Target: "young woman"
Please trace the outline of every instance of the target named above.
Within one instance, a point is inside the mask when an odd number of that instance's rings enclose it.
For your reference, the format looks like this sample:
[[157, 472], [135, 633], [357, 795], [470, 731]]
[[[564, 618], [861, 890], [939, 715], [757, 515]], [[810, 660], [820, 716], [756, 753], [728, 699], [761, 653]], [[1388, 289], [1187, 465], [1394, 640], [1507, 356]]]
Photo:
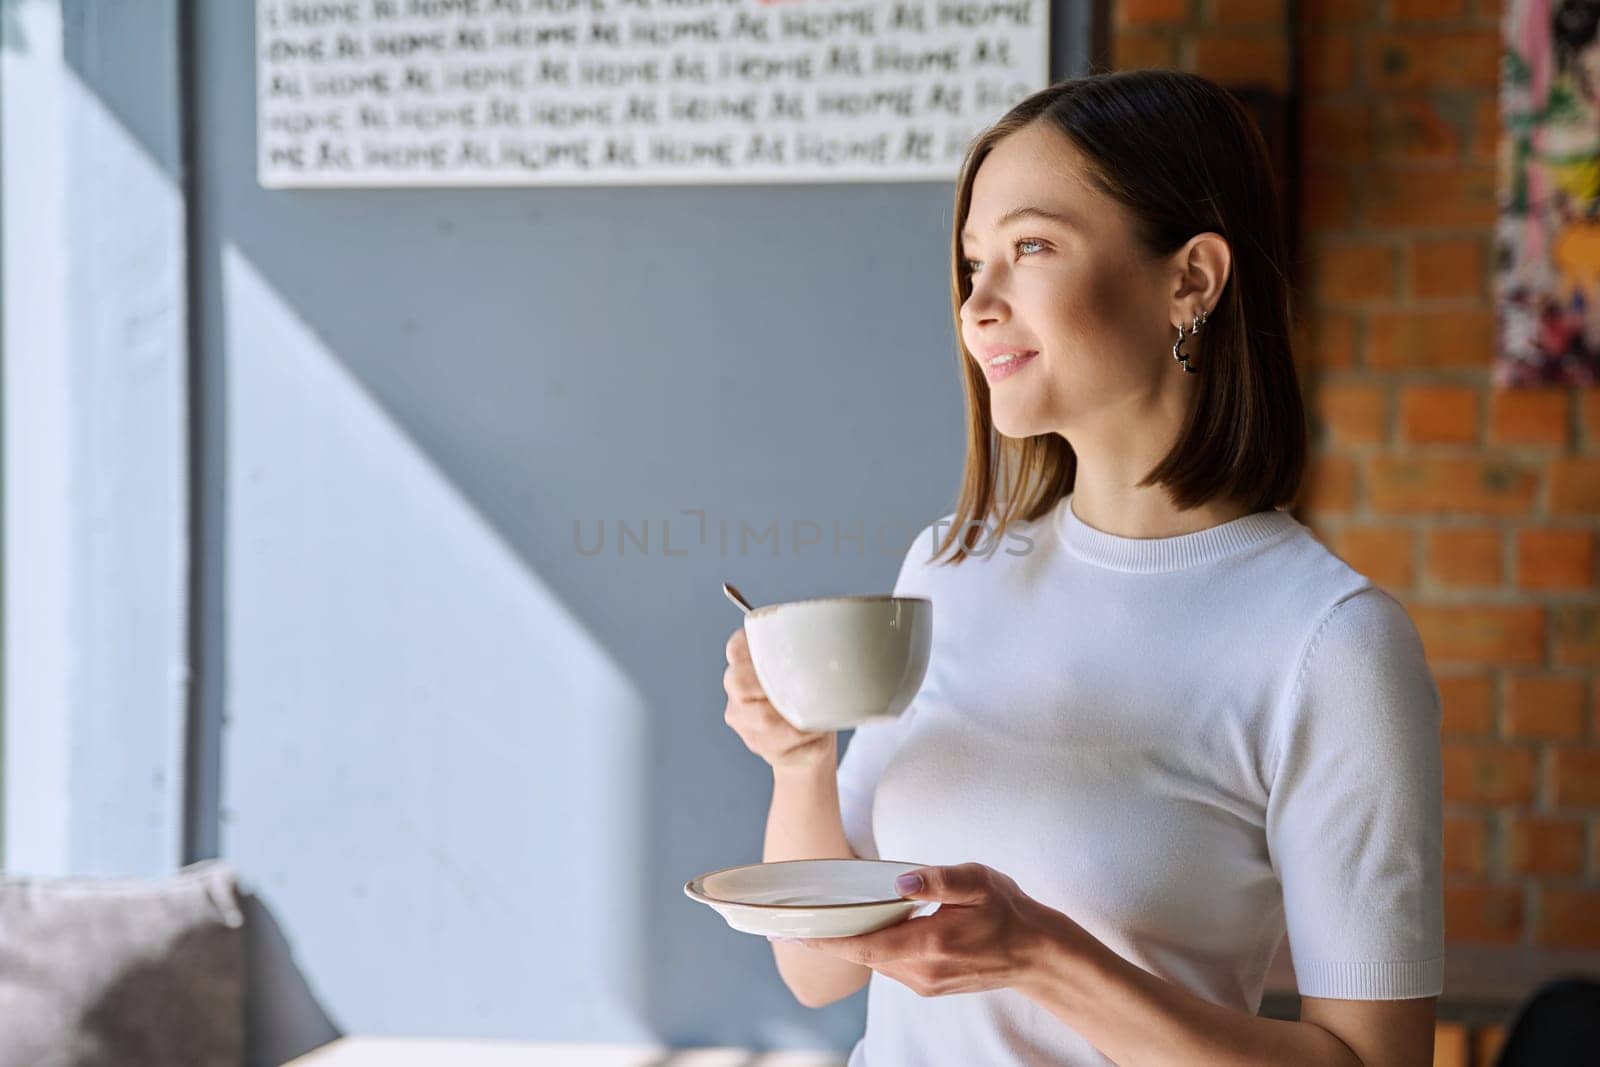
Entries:
[[[1289, 512], [1306, 464], [1306, 424], [1291, 357], [1283, 244], [1267, 153], [1253, 122], [1232, 97], [1202, 77], [1141, 71], [1063, 81], [1025, 100], [974, 142], [956, 186], [953, 293], [968, 407], [968, 461], [957, 509], [918, 536], [894, 590], [934, 601], [934, 646], [924, 686], [901, 718], [859, 728], [839, 763], [834, 735], [796, 732], [765, 702], [740, 630], [727, 643], [727, 721], [775, 770], [765, 860], [855, 856], [928, 863], [905, 896], [942, 902], [937, 912], [867, 936], [774, 944], [779, 972], [803, 1004], [821, 1007], [870, 984], [866, 1032], [851, 1054], [851, 1067], [1134, 1064], [1429, 1065], [1442, 966], [1439, 697], [1415, 629], [1399, 604], [1326, 550]], [[1303, 1003], [1298, 1023], [1257, 1018], [1266, 971], [1287, 930]]]

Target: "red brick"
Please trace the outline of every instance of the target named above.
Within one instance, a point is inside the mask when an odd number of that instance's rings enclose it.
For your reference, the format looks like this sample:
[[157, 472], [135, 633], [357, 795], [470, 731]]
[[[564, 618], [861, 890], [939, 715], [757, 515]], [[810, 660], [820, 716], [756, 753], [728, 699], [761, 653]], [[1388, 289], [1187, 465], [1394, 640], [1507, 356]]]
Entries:
[[1541, 607], [1485, 604], [1412, 604], [1408, 610], [1422, 638], [1430, 664], [1447, 662], [1497, 664], [1513, 663], [1538, 664], [1543, 663], [1546, 628], [1544, 611]]
[[1552, 461], [1549, 467], [1550, 489], [1550, 509], [1552, 514], [1600, 515], [1600, 458], [1562, 457]]
[[1177, 43], [1175, 38], [1169, 35], [1127, 33], [1117, 33], [1113, 42], [1114, 66], [1118, 69], [1128, 70], [1147, 69], [1177, 69]]
[[1366, 470], [1369, 500], [1373, 510], [1388, 514], [1448, 512], [1490, 515], [1524, 515], [1531, 509], [1537, 484], [1537, 475], [1510, 460], [1497, 458], [1384, 456], [1369, 457]]
[[1355, 364], [1355, 318], [1350, 315], [1320, 309], [1301, 319], [1296, 326], [1295, 343], [1297, 351], [1297, 361], [1322, 369], [1347, 369]]
[[1600, 948], [1600, 890], [1549, 886], [1541, 888], [1541, 919], [1537, 933], [1537, 943], [1550, 947], [1585, 949]]
[[1114, 6], [1116, 22], [1123, 25], [1140, 25], [1178, 23], [1187, 22], [1192, 14], [1192, 0], [1117, 0]]
[[1469, 386], [1443, 385], [1420, 385], [1405, 388], [1400, 394], [1400, 436], [1406, 442], [1422, 444], [1469, 444], [1478, 441], [1479, 403], [1478, 390]]
[[1306, 230], [1311, 233], [1344, 231], [1355, 223], [1355, 187], [1352, 177], [1344, 171], [1313, 167], [1303, 177], [1300, 199], [1302, 222]]
[[1344, 513], [1353, 509], [1357, 493], [1355, 465], [1347, 457], [1322, 454], [1313, 456], [1308, 465], [1305, 483], [1299, 496], [1305, 509], [1313, 513], [1328, 514]]
[[1368, 86], [1379, 91], [1418, 90], [1434, 91], [1466, 88], [1495, 89], [1498, 85], [1501, 39], [1497, 28], [1485, 28], [1480, 30], [1410, 30], [1373, 34], [1366, 41]]
[[1365, 162], [1370, 154], [1371, 128], [1371, 114], [1368, 106], [1361, 102], [1311, 100], [1306, 104], [1302, 114], [1301, 142], [1305, 161], [1357, 163]]
[[1436, 528], [1427, 535], [1424, 551], [1424, 571], [1431, 580], [1442, 585], [1459, 588], [1485, 587], [1499, 585], [1503, 578], [1503, 547], [1499, 531], [1492, 528], [1451, 528]]
[[1414, 534], [1404, 527], [1352, 525], [1342, 530], [1335, 541], [1335, 552], [1354, 569], [1379, 585], [1389, 589], [1404, 589], [1414, 584]]
[[1488, 824], [1484, 818], [1477, 816], [1466, 816], [1458, 817], [1446, 816], [1443, 821], [1443, 870], [1448, 874], [1483, 875], [1486, 870]]
[[1328, 440], [1335, 444], [1364, 444], [1381, 443], [1387, 437], [1388, 417], [1388, 391], [1381, 385], [1365, 382], [1324, 383], [1317, 389], [1312, 412], [1314, 418], [1326, 432]]
[[1368, 176], [1365, 204], [1367, 222], [1378, 230], [1399, 227], [1490, 227], [1496, 222], [1495, 176], [1493, 167], [1472, 165], [1445, 169], [1405, 169], [1393, 167], [1374, 168]]
[[1331, 25], [1347, 25], [1366, 21], [1369, 15], [1365, 9], [1370, 0], [1301, 0], [1299, 13], [1302, 20], [1308, 25], [1320, 27]]
[[1530, 803], [1534, 798], [1537, 778], [1535, 753], [1528, 748], [1447, 743], [1442, 746], [1444, 800], [1450, 803], [1473, 804], [1497, 804]]
[[1541, 590], [1589, 589], [1594, 586], [1594, 535], [1592, 531], [1581, 529], [1522, 529], [1517, 535], [1517, 582], [1521, 588]]
[[1579, 418], [1584, 446], [1589, 449], [1600, 449], [1600, 389], [1592, 388], [1579, 391]]
[[1228, 87], [1258, 86], [1282, 92], [1288, 90], [1289, 74], [1288, 44], [1282, 32], [1200, 32], [1191, 37], [1191, 70]]
[[1482, 163], [1495, 163], [1499, 156], [1499, 145], [1503, 127], [1499, 99], [1496, 93], [1475, 94], [1472, 105], [1473, 125], [1472, 147], [1469, 158]]
[[1583, 869], [1585, 846], [1585, 825], [1581, 820], [1526, 816], [1513, 816], [1508, 828], [1507, 847], [1507, 864], [1513, 874], [1541, 875], [1580, 875]]
[[1554, 662], [1559, 665], [1600, 665], [1600, 604], [1589, 602], [1560, 604], [1552, 607], [1552, 624], [1554, 632]]
[[1354, 83], [1355, 61], [1355, 45], [1353, 33], [1319, 29], [1299, 34], [1297, 46], [1304, 92], [1310, 94], [1337, 93], [1349, 90]]
[[1375, 119], [1375, 151], [1381, 159], [1398, 162], [1454, 160], [1461, 156], [1465, 143], [1465, 137], [1459, 123], [1442, 109], [1438, 97], [1405, 95], [1379, 98]]
[[1514, 675], [1508, 679], [1506, 714], [1506, 735], [1512, 738], [1576, 739], [1582, 737], [1585, 727], [1588, 684], [1583, 677], [1546, 675]]
[[1275, 24], [1281, 28], [1286, 18], [1286, 0], [1210, 0], [1210, 19], [1219, 24]]
[[1493, 362], [1495, 327], [1492, 311], [1475, 309], [1454, 311], [1399, 311], [1373, 314], [1365, 361], [1371, 367], [1390, 370], [1409, 369], [1483, 368], [1486, 372]]
[[1389, 0], [1390, 15], [1394, 21], [1399, 22], [1454, 18], [1466, 14], [1466, 0]]
[[1550, 794], [1557, 808], [1600, 808], [1600, 746], [1554, 746], [1551, 751], [1550, 778]]
[[1320, 247], [1308, 264], [1312, 291], [1316, 299], [1327, 302], [1355, 302], [1386, 298], [1395, 295], [1397, 273], [1395, 249], [1387, 242], [1366, 240], [1329, 243]]
[[1568, 430], [1570, 402], [1570, 389], [1533, 389], [1495, 390], [1491, 396], [1491, 414], [1489, 428], [1489, 442], [1499, 444], [1534, 444], [1565, 445], [1569, 438]]
[[1483, 240], [1476, 238], [1441, 238], [1437, 239], [1419, 239], [1412, 245], [1411, 293], [1419, 299], [1445, 298], [1478, 299], [1485, 296], [1487, 279]]
[[1469, 675], [1436, 675], [1436, 682], [1441, 696], [1442, 716], [1441, 733], [1445, 736], [1488, 736], [1493, 734], [1495, 726], [1495, 699], [1493, 678], [1486, 674]]
[[1513, 887], [1484, 885], [1446, 886], [1444, 890], [1444, 933], [1450, 943], [1471, 942], [1513, 944], [1520, 940], [1523, 930], [1522, 890]]

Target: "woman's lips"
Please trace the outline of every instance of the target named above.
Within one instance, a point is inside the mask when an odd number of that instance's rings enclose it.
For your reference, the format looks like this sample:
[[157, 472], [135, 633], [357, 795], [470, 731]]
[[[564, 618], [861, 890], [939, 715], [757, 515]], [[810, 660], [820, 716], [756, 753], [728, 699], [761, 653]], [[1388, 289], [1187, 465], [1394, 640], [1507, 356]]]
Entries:
[[1015, 374], [1035, 360], [1038, 356], [1038, 352], [1032, 352], [996, 365], [985, 363], [983, 368], [987, 378], [990, 383], [998, 382]]

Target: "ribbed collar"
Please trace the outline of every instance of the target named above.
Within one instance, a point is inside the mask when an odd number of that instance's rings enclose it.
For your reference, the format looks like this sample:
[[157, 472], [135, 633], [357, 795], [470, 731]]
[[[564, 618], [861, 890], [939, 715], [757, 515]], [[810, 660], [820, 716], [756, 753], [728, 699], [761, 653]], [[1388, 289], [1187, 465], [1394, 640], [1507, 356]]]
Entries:
[[1286, 535], [1302, 525], [1286, 511], [1261, 511], [1206, 529], [1174, 537], [1145, 539], [1121, 537], [1094, 528], [1081, 521], [1072, 509], [1072, 493], [1058, 504], [1056, 525], [1063, 544], [1072, 554], [1089, 563], [1116, 570], [1146, 573], [1172, 571], [1215, 562], [1240, 553], [1251, 547]]

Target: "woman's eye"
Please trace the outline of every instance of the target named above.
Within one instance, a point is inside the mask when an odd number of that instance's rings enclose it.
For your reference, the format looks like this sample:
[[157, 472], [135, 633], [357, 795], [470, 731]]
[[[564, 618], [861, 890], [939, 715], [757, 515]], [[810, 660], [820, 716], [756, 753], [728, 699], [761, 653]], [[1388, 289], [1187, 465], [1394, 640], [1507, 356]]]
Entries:
[[[981, 265], [981, 261], [970, 259], [965, 259], [963, 263], [964, 268], [968, 274], [977, 273]], [[1040, 240], [1023, 238], [1013, 242], [1013, 247], [1019, 249], [1024, 245], [1032, 245], [1043, 246], [1044, 242]]]

